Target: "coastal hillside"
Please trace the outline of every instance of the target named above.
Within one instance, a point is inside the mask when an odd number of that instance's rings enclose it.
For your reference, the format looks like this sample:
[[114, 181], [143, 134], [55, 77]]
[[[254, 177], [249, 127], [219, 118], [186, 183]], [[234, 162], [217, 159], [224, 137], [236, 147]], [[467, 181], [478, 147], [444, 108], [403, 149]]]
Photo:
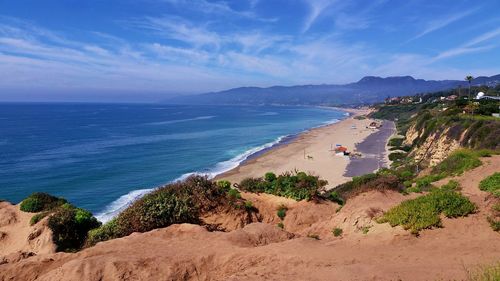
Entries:
[[[452, 88], [468, 86], [468, 82], [456, 80], [445, 80], [441, 81], [417, 79], [410, 76], [390, 77], [384, 78], [371, 76], [367, 76], [357, 82], [341, 85], [324, 85], [276, 86], [267, 88], [253, 87], [246, 87], [230, 89], [225, 91], [185, 96], [181, 96], [163, 101], [170, 104], [206, 104], [215, 105], [219, 104], [236, 105], [268, 105], [272, 104], [287, 105], [355, 105], [376, 103], [382, 101], [388, 96], [401, 96], [452, 89]], [[477, 85], [493, 86], [500, 83], [500, 74], [489, 77], [478, 77], [472, 81], [472, 85]]]
[[[346, 119], [348, 125], [343, 134], [366, 134], [380, 130], [378, 119], [394, 120], [398, 130], [387, 144], [388, 165], [365, 175], [347, 178], [332, 187], [321, 175], [335, 168], [308, 171], [274, 171], [272, 165], [267, 165], [267, 172], [257, 175], [244, 169], [237, 171], [246, 174], [245, 178], [223, 176], [213, 179], [198, 175], [158, 188], [137, 200], [110, 221], [101, 225], [90, 213], [60, 198], [43, 193], [35, 193], [18, 204], [0, 203], [3, 216], [0, 227], [0, 280], [286, 280], [500, 280], [500, 190], [499, 101], [495, 98], [472, 99], [472, 95], [460, 96], [452, 90], [392, 99]], [[329, 127], [314, 129], [297, 140], [304, 148], [303, 162], [312, 163], [318, 160], [321, 167], [332, 163], [307, 154], [309, 146], [318, 145], [328, 154], [328, 143], [313, 143], [313, 137]], [[499, 86], [480, 88], [496, 98]], [[368, 157], [352, 153], [356, 155], [329, 155], [349, 162], [349, 157]], [[41, 229], [38, 237], [49, 239], [29, 241], [35, 229]], [[303, 147], [287, 152], [301, 155]], [[286, 156], [284, 161], [300, 161], [296, 158]], [[43, 243], [36, 248], [33, 243]], [[362, 123], [366, 128], [357, 128]]]

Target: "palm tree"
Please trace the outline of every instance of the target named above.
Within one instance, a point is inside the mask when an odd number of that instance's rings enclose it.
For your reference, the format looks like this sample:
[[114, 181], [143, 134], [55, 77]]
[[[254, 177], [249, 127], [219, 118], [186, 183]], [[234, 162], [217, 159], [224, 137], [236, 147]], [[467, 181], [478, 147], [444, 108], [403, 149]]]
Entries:
[[465, 78], [466, 82], [467, 80], [469, 84], [468, 96], [469, 94], [469, 99], [471, 99], [471, 83], [474, 78], [473, 76], [469, 75], [468, 74]]

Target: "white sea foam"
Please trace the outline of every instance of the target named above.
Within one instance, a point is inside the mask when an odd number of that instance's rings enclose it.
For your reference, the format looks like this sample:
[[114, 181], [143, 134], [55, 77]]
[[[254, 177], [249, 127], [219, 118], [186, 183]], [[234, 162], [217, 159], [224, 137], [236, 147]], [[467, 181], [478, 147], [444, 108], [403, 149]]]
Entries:
[[201, 116], [197, 117], [184, 119], [172, 120], [157, 122], [148, 123], [148, 125], [163, 125], [179, 123], [186, 122], [201, 120], [205, 120], [214, 118], [216, 116]]
[[[229, 160], [218, 163], [213, 168], [203, 172], [195, 172], [187, 173], [172, 181], [173, 182], [184, 180], [190, 176], [195, 174], [208, 176], [209, 178], [213, 178], [218, 175], [237, 167], [241, 163], [246, 160], [250, 156], [262, 150], [270, 148], [275, 145], [280, 143], [286, 136], [282, 136], [273, 141], [257, 147], [252, 148], [240, 154]], [[141, 197], [154, 190], [154, 188], [149, 189], [141, 189], [132, 191], [120, 197], [109, 205], [101, 212], [95, 215], [98, 220], [105, 223], [112, 219], [136, 200], [140, 199]]]
[[263, 116], [270, 116], [277, 115], [280, 113], [274, 112], [266, 112], [262, 113], [256, 115]]
[[128, 193], [120, 197], [109, 205], [100, 213], [94, 216], [101, 222], [105, 223], [113, 218], [119, 213], [129, 206], [131, 203], [140, 198], [146, 194], [154, 190], [155, 189], [141, 189], [139, 190], [135, 190]]

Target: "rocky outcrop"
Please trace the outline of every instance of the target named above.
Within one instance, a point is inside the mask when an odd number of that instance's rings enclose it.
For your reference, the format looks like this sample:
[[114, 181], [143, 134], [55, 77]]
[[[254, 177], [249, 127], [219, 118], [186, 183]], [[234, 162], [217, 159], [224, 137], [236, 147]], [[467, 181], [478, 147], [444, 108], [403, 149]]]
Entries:
[[410, 155], [414, 157], [416, 162], [421, 162], [425, 161], [429, 166], [435, 166], [443, 160], [450, 155], [450, 153], [460, 147], [460, 141], [453, 138], [449, 137], [447, 133], [448, 129], [444, 130], [445, 131], [432, 133], [423, 141], [423, 143], [414, 148]]

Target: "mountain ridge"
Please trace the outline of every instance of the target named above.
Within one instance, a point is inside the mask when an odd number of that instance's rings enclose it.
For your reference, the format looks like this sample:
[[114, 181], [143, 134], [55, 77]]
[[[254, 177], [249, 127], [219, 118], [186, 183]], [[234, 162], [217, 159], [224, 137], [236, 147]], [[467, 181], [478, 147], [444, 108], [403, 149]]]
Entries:
[[[172, 104], [242, 105], [268, 105], [272, 104], [291, 105], [356, 105], [380, 102], [389, 96], [403, 96], [436, 91], [447, 90], [460, 86], [464, 87], [468, 86], [468, 82], [459, 80], [434, 80], [416, 79], [411, 76], [392, 76], [388, 77], [366, 76], [355, 82], [344, 84], [313, 84], [286, 86], [257, 87], [253, 86], [239, 87], [221, 91], [174, 97], [161, 102]], [[474, 79], [471, 85], [493, 85], [500, 84], [500, 74], [492, 76], [481, 76]]]

